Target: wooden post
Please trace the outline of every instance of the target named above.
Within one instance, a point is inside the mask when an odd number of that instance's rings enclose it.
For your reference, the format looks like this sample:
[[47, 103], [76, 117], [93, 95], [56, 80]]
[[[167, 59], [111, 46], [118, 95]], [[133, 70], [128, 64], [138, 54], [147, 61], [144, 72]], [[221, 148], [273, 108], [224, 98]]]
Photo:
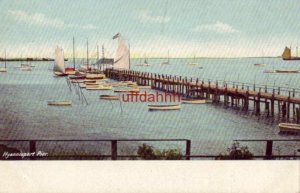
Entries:
[[260, 91], [257, 96], [256, 105], [256, 113], [257, 115], [260, 114], [260, 97], [261, 99], [260, 95], [261, 97]]
[[186, 140], [186, 160], [190, 160], [191, 148], [191, 140]]
[[266, 152], [265, 153], [266, 159], [271, 159], [272, 155], [273, 141], [271, 140], [267, 140], [266, 148]]
[[33, 154], [34, 155], [30, 156], [30, 160], [35, 160], [36, 158], [36, 141], [30, 140], [29, 143], [29, 152]]
[[296, 109], [296, 123], [299, 124], [300, 122], [300, 111], [299, 107], [297, 108]]
[[113, 160], [117, 160], [117, 140], [111, 140], [111, 159]]

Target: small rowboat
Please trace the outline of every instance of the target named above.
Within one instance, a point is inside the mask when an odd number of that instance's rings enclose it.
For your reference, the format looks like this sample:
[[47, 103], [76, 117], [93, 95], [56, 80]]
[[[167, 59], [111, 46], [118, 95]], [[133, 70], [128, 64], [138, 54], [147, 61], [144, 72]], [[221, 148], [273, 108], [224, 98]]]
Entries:
[[276, 73], [276, 70], [265, 70], [264, 73]]
[[257, 67], [262, 66], [266, 66], [266, 64], [261, 63], [257, 63], [255, 64], [253, 65], [255, 66], [259, 66]]
[[71, 81], [71, 83], [84, 83], [84, 80], [82, 79], [73, 79], [69, 81]]
[[137, 87], [137, 84], [135, 83], [128, 83], [127, 86], [130, 87]]
[[72, 102], [70, 101], [48, 101], [48, 105], [55, 106], [68, 106], [72, 105]]
[[86, 74], [86, 78], [89, 79], [102, 79], [106, 78], [104, 74]]
[[85, 82], [85, 83], [87, 86], [92, 85], [99, 86], [101, 84], [97, 82]]
[[300, 124], [284, 123], [279, 123], [280, 132], [295, 133], [300, 133]]
[[89, 90], [111, 90], [112, 88], [112, 86], [110, 85], [99, 85], [95, 86], [94, 85], [90, 86], [86, 86], [86, 89]]
[[70, 79], [74, 79], [77, 80], [81, 79], [85, 79], [85, 75], [73, 75], [69, 76]]
[[82, 83], [79, 83], [79, 87], [82, 88], [86, 88], [86, 84]]
[[67, 74], [59, 72], [53, 71], [55, 72], [53, 72], [55, 76], [69, 76]]
[[180, 104], [175, 104], [173, 105], [148, 105], [148, 107], [149, 111], [154, 110], [180, 110], [181, 106], [180, 108]]
[[65, 73], [68, 75], [75, 75], [76, 73], [76, 71], [66, 71]]
[[96, 80], [94, 80], [84, 79], [83, 82], [85, 83], [89, 82], [87, 83], [96, 83]]
[[120, 96], [112, 95], [100, 95], [100, 99], [107, 100], [120, 100]]
[[114, 90], [114, 92], [121, 92], [125, 93], [134, 92], [140, 92], [140, 90], [138, 89], [128, 89], [130, 90], [126, 89], [128, 90]]
[[279, 69], [275, 71], [278, 73], [299, 73], [299, 70], [287, 69]]
[[7, 72], [7, 69], [5, 68], [0, 68], [0, 72]]
[[206, 102], [206, 100], [204, 99], [194, 99], [182, 98], [181, 101], [182, 103], [189, 104], [205, 104]]

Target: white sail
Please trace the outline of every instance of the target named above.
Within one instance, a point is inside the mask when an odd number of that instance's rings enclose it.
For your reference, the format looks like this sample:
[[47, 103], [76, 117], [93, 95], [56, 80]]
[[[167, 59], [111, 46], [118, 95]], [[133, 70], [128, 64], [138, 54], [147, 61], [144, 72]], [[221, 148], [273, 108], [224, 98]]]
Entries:
[[118, 38], [118, 46], [116, 56], [113, 67], [116, 68], [125, 69], [129, 69], [130, 67], [130, 55], [129, 50], [125, 42], [120, 35], [121, 34], [116, 34], [113, 39]]
[[57, 46], [57, 48], [55, 50], [55, 61], [53, 71], [56, 72], [65, 74], [65, 69], [64, 58], [64, 54], [62, 49]]

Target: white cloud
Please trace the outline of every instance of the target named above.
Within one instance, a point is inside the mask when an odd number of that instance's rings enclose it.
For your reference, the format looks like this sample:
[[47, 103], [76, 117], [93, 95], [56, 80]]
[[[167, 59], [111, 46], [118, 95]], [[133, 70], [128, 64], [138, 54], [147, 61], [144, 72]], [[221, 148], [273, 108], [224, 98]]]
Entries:
[[170, 17], [166, 16], [154, 16], [150, 15], [148, 10], [142, 10], [139, 15], [139, 18], [141, 22], [145, 22], [158, 23], [166, 23], [170, 21]]
[[235, 29], [230, 25], [219, 21], [215, 22], [217, 23], [211, 24], [199, 25], [192, 29], [192, 31], [197, 32], [207, 32], [224, 33], [234, 33], [239, 31]]
[[57, 18], [50, 18], [48, 17], [44, 14], [40, 13], [36, 13], [30, 14], [24, 11], [20, 10], [9, 10], [7, 14], [19, 22], [23, 22], [30, 25], [37, 25], [49, 27], [58, 28], [72, 28], [91, 29], [96, 29], [97, 27], [91, 24], [85, 25], [70, 24], [66, 23], [62, 20]]

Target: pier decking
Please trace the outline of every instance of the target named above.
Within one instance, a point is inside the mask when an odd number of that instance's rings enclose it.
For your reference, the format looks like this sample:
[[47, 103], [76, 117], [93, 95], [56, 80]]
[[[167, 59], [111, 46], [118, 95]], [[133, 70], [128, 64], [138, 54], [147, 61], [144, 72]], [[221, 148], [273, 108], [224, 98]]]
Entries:
[[[120, 81], [135, 81], [139, 85], [145, 85], [150, 86], [154, 89], [190, 97], [212, 99], [213, 103], [223, 102], [225, 106], [241, 106], [243, 110], [248, 110], [250, 102], [252, 101], [254, 110], [257, 115], [261, 114], [262, 104], [268, 116], [274, 116], [276, 112], [283, 118], [289, 120], [292, 118], [296, 123], [300, 123], [300, 91], [299, 89], [283, 87], [268, 87], [265, 85], [261, 85], [237, 82], [229, 82], [216, 80], [216, 81], [209, 80], [205, 81], [198, 78], [194, 79], [185, 77], [159, 74], [156, 73], [142, 72], [130, 70], [110, 69], [106, 69], [105, 73], [108, 78], [114, 79]], [[278, 110], [274, 109], [276, 105]]]

